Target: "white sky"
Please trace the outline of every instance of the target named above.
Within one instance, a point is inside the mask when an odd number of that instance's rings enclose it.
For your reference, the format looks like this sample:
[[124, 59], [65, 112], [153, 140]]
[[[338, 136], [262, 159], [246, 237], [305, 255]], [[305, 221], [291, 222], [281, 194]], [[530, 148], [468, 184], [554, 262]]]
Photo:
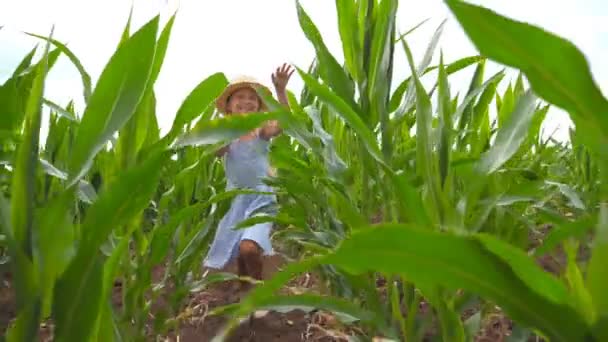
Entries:
[[[271, 71], [284, 61], [306, 69], [314, 55], [314, 50], [300, 29], [296, 14], [295, 1], [279, 0], [218, 0], [214, 1], [192, 0], [134, 0], [133, 29], [137, 28], [160, 12], [163, 26], [179, 4], [178, 12], [165, 61], [155, 88], [158, 102], [157, 115], [163, 134], [168, 130], [182, 101], [201, 80], [218, 71], [225, 72], [229, 78], [241, 74], [249, 74], [269, 84]], [[114, 51], [129, 14], [132, 2], [123, 0], [90, 1], [86, 0], [20, 0], [16, 1], [0, 0], [0, 24], [5, 26], [0, 32], [0, 82], [4, 81], [27, 52], [40, 41], [19, 32], [24, 31], [47, 35], [50, 31], [51, 25], [55, 25], [54, 37], [67, 44], [79, 58], [95, 83], [105, 64]], [[507, 0], [470, 1], [488, 7], [503, 14], [541, 26], [574, 42], [587, 57], [596, 81], [604, 93], [608, 94], [608, 8], [606, 0]], [[440, 44], [447, 62], [477, 53], [441, 0], [425, 0], [411, 1], [401, 0], [398, 15], [398, 28], [403, 32], [426, 18], [432, 19], [407, 39], [417, 63], [420, 59], [435, 29], [444, 18], [448, 19]], [[62, 57], [51, 72], [47, 81], [46, 96], [63, 106], [72, 98], [82, 105], [82, 85], [78, 74], [67, 58]], [[334, 0], [300, 0], [303, 6], [322, 33], [326, 44], [338, 60], [342, 62], [341, 43], [338, 33]], [[451, 78], [452, 93], [465, 92], [474, 68], [470, 67]], [[396, 84], [409, 75], [409, 69], [403, 52], [400, 48], [396, 54]], [[551, 131], [558, 125], [568, 126], [567, 116], [555, 109], [552, 118], [546, 121], [546, 130]], [[302, 82], [295, 73], [288, 88], [298, 94], [302, 87]], [[502, 67], [490, 63], [486, 69], [486, 79]], [[438, 63], [439, 53], [438, 49], [432, 64]], [[558, 135], [564, 138], [565, 130]]]

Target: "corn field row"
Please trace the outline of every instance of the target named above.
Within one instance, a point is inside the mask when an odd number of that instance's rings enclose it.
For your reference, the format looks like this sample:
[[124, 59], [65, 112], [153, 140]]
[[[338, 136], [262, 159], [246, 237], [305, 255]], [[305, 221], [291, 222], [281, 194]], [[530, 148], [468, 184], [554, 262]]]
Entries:
[[[270, 112], [237, 117], [218, 117], [212, 102], [229, 82], [223, 73], [211, 74], [186, 95], [167, 135], [161, 136], [156, 115], [155, 81], [161, 71], [175, 16], [162, 27], [157, 16], [138, 29], [127, 23], [116, 49], [95, 85], [76, 55], [50, 34], [37, 33], [45, 53], [35, 61], [36, 48], [26, 55], [0, 90], [0, 270], [10, 273], [16, 314], [4, 328], [6, 341], [37, 341], [42, 322], [52, 322], [55, 341], [137, 341], [178, 328], [190, 294], [232, 277], [227, 272], [205, 278], [201, 265], [217, 224], [236, 192], [224, 191], [223, 167], [214, 150], [268, 120], [278, 119], [285, 133], [272, 141], [271, 161], [277, 173], [266, 181], [277, 190], [280, 206], [277, 216], [258, 216], [238, 228], [267, 220], [275, 223], [274, 241], [292, 261], [270, 279], [260, 284], [241, 302], [216, 308], [211, 313], [230, 317], [216, 340], [227, 337], [242, 318], [257, 310], [300, 307], [330, 312], [360, 333], [351, 337], [363, 341], [379, 336], [398, 341], [473, 341], [488, 316], [500, 312], [514, 322], [512, 340], [538, 337], [550, 341], [607, 341], [608, 331], [608, 101], [593, 81], [585, 56], [571, 43], [539, 28], [458, 0], [444, 0], [480, 54], [448, 62], [437, 49], [441, 26], [432, 38], [422, 61], [414, 61], [407, 40], [415, 29], [403, 34], [395, 23], [398, 0], [335, 0], [344, 64], [339, 64], [305, 9], [296, 1], [299, 25], [315, 51], [315, 61], [296, 70], [306, 86], [300, 94], [289, 93], [290, 111], [269, 100]], [[64, 107], [45, 96], [45, 77], [59, 58], [68, 58], [81, 74], [85, 109], [79, 114], [71, 103]], [[551, 106], [565, 110], [574, 124], [566, 143], [541, 136], [541, 127]], [[294, 277], [313, 271], [327, 287], [325, 293], [282, 295], [277, 292]], [[449, 77], [469, 71], [472, 75], [468, 88], [454, 96]], [[488, 61], [520, 70], [518, 79], [508, 80], [504, 71], [486, 74]], [[392, 71], [395, 54], [406, 54], [410, 73], [403, 76]], [[49, 111], [47, 139], [40, 140], [43, 111]], [[121, 307], [113, 306], [114, 286], [119, 282]], [[167, 304], [159, 310], [151, 304], [162, 296]], [[555, 269], [548, 269], [543, 261], [559, 260]], [[421, 302], [428, 303], [431, 313], [419, 312]]]

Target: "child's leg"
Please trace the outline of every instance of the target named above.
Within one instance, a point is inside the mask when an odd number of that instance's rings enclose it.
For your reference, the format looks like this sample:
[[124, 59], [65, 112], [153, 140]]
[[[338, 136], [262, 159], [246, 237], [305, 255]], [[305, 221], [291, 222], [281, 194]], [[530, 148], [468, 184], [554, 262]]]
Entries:
[[262, 280], [263, 274], [263, 255], [272, 253], [272, 247], [270, 239], [270, 232], [272, 228], [272, 223], [268, 222], [264, 222], [252, 226], [245, 229], [241, 238], [239, 246], [239, 274], [245, 275], [258, 280]]
[[[240, 242], [239, 249], [238, 265], [239, 269], [239, 276], [247, 276], [257, 280], [262, 280], [263, 261], [262, 256], [262, 249], [255, 241], [246, 239]], [[240, 289], [247, 290], [251, 288], [251, 283], [242, 280]]]

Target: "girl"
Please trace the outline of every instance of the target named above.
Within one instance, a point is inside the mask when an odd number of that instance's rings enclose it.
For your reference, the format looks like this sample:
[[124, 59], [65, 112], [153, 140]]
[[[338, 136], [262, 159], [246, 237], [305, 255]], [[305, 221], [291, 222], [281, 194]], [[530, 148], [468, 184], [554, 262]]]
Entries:
[[[271, 222], [262, 223], [238, 230], [233, 229], [238, 223], [263, 211], [267, 214], [275, 214], [274, 209], [268, 209], [276, 204], [276, 196], [265, 194], [239, 194], [234, 198], [230, 208], [220, 222], [213, 242], [204, 263], [209, 268], [222, 269], [232, 258], [237, 257], [238, 275], [250, 277], [257, 280], [262, 280], [263, 256], [273, 254], [270, 238]], [[223, 156], [227, 181], [227, 190], [238, 189], [251, 189], [262, 192], [272, 192], [271, 188], [262, 182], [269, 170], [268, 153], [269, 140], [282, 132], [276, 121], [269, 121], [262, 127], [258, 128], [223, 147], [217, 152], [217, 156]], [[215, 102], [219, 110], [226, 115], [242, 115], [268, 110], [256, 91], [260, 87], [263, 91], [270, 92], [266, 87], [251, 79], [243, 78], [231, 83]], [[271, 77], [279, 102], [288, 107], [286, 86], [294, 70], [284, 63]], [[246, 287], [247, 283], [241, 283], [241, 287]]]

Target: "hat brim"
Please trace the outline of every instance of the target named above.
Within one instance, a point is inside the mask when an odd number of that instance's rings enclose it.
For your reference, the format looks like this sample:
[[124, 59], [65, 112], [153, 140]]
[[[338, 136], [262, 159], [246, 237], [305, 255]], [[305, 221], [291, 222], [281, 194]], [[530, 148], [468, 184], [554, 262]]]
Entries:
[[[228, 100], [231, 95], [238, 90], [246, 88], [250, 88], [257, 92], [260, 91], [264, 92], [268, 94], [272, 94], [269, 88], [257, 82], [245, 81], [242, 81], [230, 84], [229, 84], [216, 100], [215, 102], [216, 106], [221, 113], [226, 113]], [[267, 111], [268, 108], [262, 97], [258, 96], [260, 99], [261, 111]]]

